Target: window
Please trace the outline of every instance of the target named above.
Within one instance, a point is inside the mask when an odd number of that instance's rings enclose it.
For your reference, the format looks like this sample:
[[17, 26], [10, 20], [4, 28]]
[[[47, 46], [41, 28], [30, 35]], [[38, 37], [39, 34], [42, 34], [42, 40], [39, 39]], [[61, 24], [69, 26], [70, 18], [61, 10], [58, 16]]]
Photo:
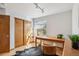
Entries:
[[46, 36], [46, 26], [47, 28], [46, 23], [47, 23], [44, 19], [44, 21], [39, 20], [41, 21], [35, 21], [34, 24], [34, 34], [38, 36]]

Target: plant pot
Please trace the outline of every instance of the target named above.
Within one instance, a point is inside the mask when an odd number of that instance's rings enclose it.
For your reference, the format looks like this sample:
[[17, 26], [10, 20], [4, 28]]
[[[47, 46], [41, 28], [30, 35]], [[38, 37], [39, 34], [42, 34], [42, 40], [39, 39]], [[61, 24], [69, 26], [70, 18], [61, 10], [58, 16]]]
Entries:
[[78, 48], [79, 44], [78, 46], [79, 42], [72, 42], [72, 48], [77, 49], [78, 49]]
[[77, 41], [78, 49], [79, 47], [79, 41]]

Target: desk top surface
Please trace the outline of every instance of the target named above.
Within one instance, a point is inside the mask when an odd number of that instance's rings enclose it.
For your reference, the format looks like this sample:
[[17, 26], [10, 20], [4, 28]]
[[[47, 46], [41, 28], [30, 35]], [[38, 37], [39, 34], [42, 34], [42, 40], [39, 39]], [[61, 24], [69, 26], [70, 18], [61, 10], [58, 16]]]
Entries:
[[51, 41], [59, 42], [64, 43], [65, 41], [65, 39], [60, 39], [53, 37], [45, 37], [39, 36], [35, 36], [36, 39], [44, 40]]

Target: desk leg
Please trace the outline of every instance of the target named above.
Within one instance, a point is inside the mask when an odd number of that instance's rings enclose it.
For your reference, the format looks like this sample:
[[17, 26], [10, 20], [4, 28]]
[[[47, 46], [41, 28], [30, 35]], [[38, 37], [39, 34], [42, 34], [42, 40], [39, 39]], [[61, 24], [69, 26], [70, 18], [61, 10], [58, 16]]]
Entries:
[[35, 39], [35, 47], [37, 47], [37, 39]]
[[40, 46], [42, 46], [42, 40], [40, 40]]

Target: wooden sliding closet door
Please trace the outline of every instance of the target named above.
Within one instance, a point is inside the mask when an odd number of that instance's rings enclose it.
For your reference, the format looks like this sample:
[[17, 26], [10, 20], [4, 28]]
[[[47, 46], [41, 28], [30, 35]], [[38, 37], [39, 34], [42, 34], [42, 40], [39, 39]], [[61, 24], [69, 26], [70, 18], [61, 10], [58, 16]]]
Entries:
[[15, 18], [15, 47], [18, 47], [23, 45], [23, 20], [18, 18]]
[[24, 20], [24, 45], [26, 45], [30, 37], [28, 37], [32, 34], [31, 29], [32, 29], [31, 22], [29, 21]]
[[0, 53], [7, 52], [11, 51], [10, 50], [10, 17], [5, 15], [0, 15]]

